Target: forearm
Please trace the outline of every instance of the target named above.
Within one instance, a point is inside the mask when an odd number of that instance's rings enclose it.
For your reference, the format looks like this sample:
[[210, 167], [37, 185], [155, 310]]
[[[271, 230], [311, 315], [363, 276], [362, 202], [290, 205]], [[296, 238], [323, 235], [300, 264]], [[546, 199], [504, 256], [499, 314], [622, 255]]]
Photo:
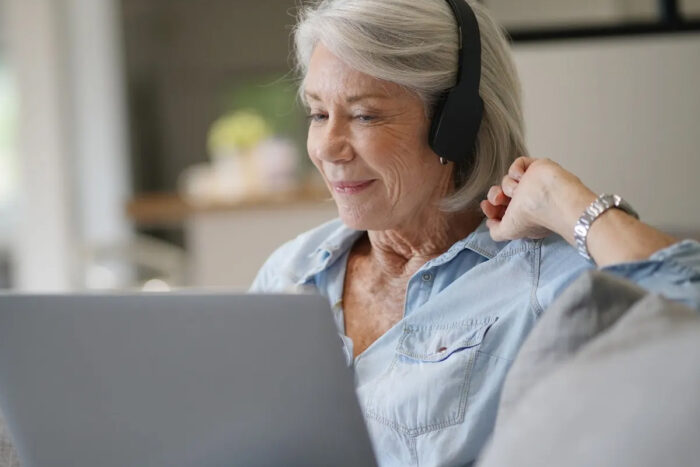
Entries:
[[[676, 243], [678, 240], [638, 220], [621, 210], [612, 208], [608, 210], [597, 218], [592, 224], [587, 237], [587, 245], [589, 253], [597, 265], [601, 267], [619, 263], [644, 260], [657, 251]], [[597, 195], [582, 184], [570, 187], [562, 187], [563, 191], [559, 197], [551, 221], [552, 225], [551, 229], [564, 238], [570, 244], [576, 248], [576, 243], [574, 239], [574, 226], [585, 209], [596, 199]]]
[[[587, 245], [588, 253], [599, 267], [632, 281], [651, 292], [661, 294], [670, 299], [680, 301], [700, 311], [700, 243], [688, 240], [681, 242], [637, 220], [620, 209], [611, 208], [596, 218], [591, 225], [587, 235]], [[488, 219], [486, 224], [495, 242], [521, 238], [544, 238], [555, 232], [575, 248], [574, 228], [579, 218], [597, 196], [576, 177], [552, 161], [522, 157], [517, 159], [511, 166], [500, 186], [493, 186], [481, 206]]]
[[[497, 241], [526, 237], [531, 238], [541, 238], [554, 232], [564, 238], [568, 243], [577, 248], [574, 233], [575, 225], [588, 206], [597, 198], [596, 194], [585, 186], [580, 179], [551, 160], [522, 157], [513, 162], [500, 186], [492, 186], [486, 199], [481, 205], [488, 219], [487, 223], [493, 239]], [[587, 246], [589, 254], [598, 266], [603, 267], [616, 264], [645, 260], [654, 253], [674, 244], [677, 240], [637, 220], [620, 209], [611, 208], [594, 220], [587, 235]]]

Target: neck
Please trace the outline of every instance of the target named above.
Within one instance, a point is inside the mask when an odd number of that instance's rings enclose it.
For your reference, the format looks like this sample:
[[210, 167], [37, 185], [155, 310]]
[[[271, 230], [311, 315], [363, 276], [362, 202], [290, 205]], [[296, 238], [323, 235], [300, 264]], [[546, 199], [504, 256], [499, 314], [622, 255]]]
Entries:
[[383, 272], [395, 277], [400, 276], [410, 276], [424, 264], [428, 261], [442, 254], [457, 241], [464, 238], [478, 227], [483, 217], [479, 212], [471, 211], [466, 211], [458, 213], [446, 213], [435, 209], [416, 216], [406, 226], [390, 230], [376, 231], [368, 231], [369, 244], [365, 251], [379, 269]]

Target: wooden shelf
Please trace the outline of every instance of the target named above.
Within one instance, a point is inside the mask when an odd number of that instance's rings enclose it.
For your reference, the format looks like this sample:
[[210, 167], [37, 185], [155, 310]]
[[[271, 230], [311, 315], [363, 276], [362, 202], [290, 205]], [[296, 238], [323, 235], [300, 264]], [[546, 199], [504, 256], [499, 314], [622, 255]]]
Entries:
[[324, 187], [306, 187], [295, 191], [275, 193], [252, 197], [233, 202], [207, 204], [203, 205], [190, 203], [175, 193], [147, 193], [138, 195], [127, 203], [126, 210], [128, 218], [140, 227], [177, 227], [189, 217], [201, 213], [252, 210], [264, 210], [277, 209], [292, 205], [309, 204], [320, 204], [326, 202], [331, 202], [331, 196]]

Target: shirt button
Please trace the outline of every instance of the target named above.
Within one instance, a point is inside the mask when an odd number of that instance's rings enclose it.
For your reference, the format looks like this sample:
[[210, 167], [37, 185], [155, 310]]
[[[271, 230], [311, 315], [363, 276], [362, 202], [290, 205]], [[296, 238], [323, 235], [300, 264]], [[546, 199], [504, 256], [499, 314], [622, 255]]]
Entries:
[[427, 282], [431, 280], [432, 280], [433, 277], [431, 273], [427, 272], [426, 272], [422, 274], [422, 277], [423, 281]]

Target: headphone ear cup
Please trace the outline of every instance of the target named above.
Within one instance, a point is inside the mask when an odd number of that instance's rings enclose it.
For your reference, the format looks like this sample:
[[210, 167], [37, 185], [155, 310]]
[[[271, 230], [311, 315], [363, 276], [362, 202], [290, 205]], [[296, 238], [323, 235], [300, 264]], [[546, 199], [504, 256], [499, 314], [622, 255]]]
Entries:
[[432, 116], [431, 120], [431, 124], [429, 136], [429, 143], [431, 147], [435, 150], [433, 144], [437, 136], [438, 131], [440, 126], [440, 122], [442, 119], [442, 115], [447, 98], [450, 93], [444, 93], [437, 101], [434, 107]]
[[439, 152], [442, 145], [439, 144], [441, 123], [443, 119], [443, 112], [450, 92], [447, 92], [442, 95], [435, 104], [431, 121], [429, 137], [429, 144], [431, 148], [438, 156], [443, 157], [444, 155]]
[[442, 159], [469, 166], [473, 163], [473, 157], [484, 108], [483, 101], [479, 94], [481, 71], [481, 41], [478, 21], [474, 12], [465, 0], [447, 0], [457, 22], [460, 43], [457, 82], [440, 100], [435, 109], [429, 137], [430, 148]]
[[471, 94], [466, 90], [458, 87], [453, 89], [440, 100], [431, 123], [430, 142], [431, 148], [437, 155], [453, 162], [461, 163], [468, 162], [473, 155], [476, 139], [482, 118], [483, 110], [483, 102], [480, 96]]

